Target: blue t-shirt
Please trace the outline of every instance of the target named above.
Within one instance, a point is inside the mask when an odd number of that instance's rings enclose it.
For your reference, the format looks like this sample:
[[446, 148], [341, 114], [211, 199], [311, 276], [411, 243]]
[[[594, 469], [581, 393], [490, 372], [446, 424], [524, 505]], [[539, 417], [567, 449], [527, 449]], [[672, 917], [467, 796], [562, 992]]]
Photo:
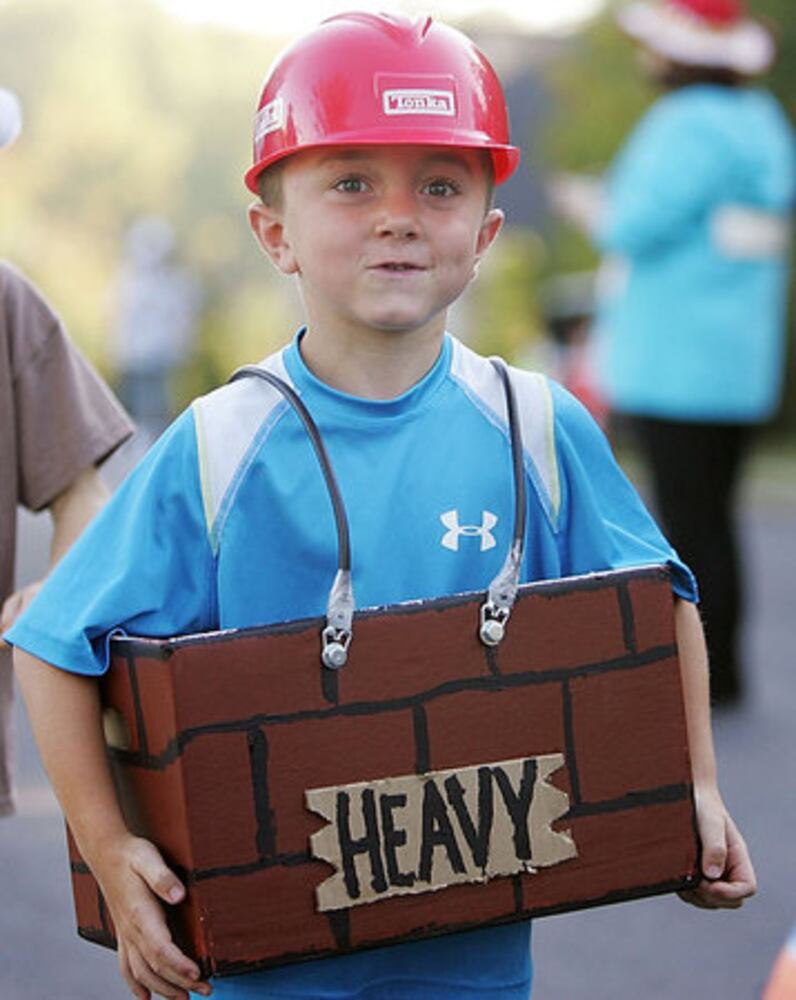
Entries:
[[[11, 642], [66, 670], [95, 675], [106, 670], [108, 637], [116, 631], [155, 637], [251, 626], [323, 614], [337, 566], [337, 539], [332, 508], [312, 446], [297, 416], [278, 392], [258, 379], [244, 379], [200, 398], [177, 420], [123, 484], [8, 635]], [[511, 542], [514, 504], [511, 458], [502, 386], [492, 365], [447, 334], [433, 370], [406, 393], [387, 402], [353, 398], [317, 381], [302, 361], [299, 338], [262, 364], [294, 386], [315, 418], [337, 475], [350, 522], [354, 592], [358, 608], [485, 589], [500, 569]], [[669, 546], [614, 460], [606, 440], [580, 404], [542, 376], [513, 369], [529, 494], [523, 582], [635, 565], [670, 563], [675, 591], [690, 601], [696, 599], [694, 580]], [[528, 994], [531, 971], [528, 924], [518, 923], [216, 981], [216, 996], [310, 997], [419, 996], [515, 997]]]

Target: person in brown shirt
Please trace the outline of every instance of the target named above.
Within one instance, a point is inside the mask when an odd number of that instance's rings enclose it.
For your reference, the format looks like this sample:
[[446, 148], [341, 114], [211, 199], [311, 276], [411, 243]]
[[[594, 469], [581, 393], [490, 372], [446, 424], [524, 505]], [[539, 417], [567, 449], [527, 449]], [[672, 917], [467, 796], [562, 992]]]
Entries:
[[[50, 567], [61, 557], [103, 503], [108, 493], [96, 467], [132, 434], [133, 426], [109, 389], [70, 340], [61, 322], [32, 284], [11, 265], [0, 260], [0, 634], [9, 627], [34, 596], [40, 584], [34, 583], [14, 593], [17, 506], [22, 505], [35, 512], [48, 508], [53, 520]], [[0, 817], [14, 810], [12, 779], [12, 724], [13, 682], [10, 649], [0, 641]], [[0, 148], [11, 143], [19, 130], [19, 110], [12, 94], [0, 91]]]
[[[0, 262], [0, 486], [0, 632], [8, 628], [36, 593], [38, 582], [14, 592], [17, 505], [22, 505], [35, 512], [48, 508], [54, 522], [49, 565], [54, 565], [104, 502], [108, 491], [96, 467], [132, 434], [133, 426], [109, 389], [70, 340], [61, 322], [31, 283], [8, 263]], [[10, 650], [0, 643], [0, 817], [13, 811], [11, 760], [13, 683]]]

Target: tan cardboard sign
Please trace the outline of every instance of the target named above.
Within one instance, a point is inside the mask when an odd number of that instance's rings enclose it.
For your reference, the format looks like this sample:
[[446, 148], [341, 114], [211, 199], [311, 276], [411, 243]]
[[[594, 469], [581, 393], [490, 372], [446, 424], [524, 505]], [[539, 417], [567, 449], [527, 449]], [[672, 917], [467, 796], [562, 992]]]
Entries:
[[432, 891], [458, 883], [478, 882], [552, 866], [578, 856], [570, 831], [553, 831], [552, 824], [569, 810], [569, 795], [549, 783], [548, 778], [565, 763], [563, 753], [552, 754], [305, 791], [307, 807], [324, 818], [328, 824], [311, 836], [311, 853], [333, 866], [336, 872], [316, 888], [318, 911], [342, 909], [397, 895]]

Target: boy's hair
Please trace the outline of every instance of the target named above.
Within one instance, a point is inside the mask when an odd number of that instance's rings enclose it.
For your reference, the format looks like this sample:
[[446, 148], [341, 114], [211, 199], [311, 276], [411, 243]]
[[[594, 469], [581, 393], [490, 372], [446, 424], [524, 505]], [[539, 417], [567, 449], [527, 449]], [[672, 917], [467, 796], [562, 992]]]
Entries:
[[264, 170], [257, 179], [257, 191], [260, 199], [265, 206], [278, 211], [283, 208], [283, 191], [282, 178], [285, 159], [276, 162]]
[[[257, 178], [257, 192], [262, 203], [267, 207], [277, 211], [281, 210], [283, 206], [283, 187], [282, 183], [283, 169], [287, 159], [281, 159], [267, 167]], [[485, 213], [493, 207], [496, 185], [494, 165], [491, 157], [486, 151], [479, 151], [484, 169], [486, 184], [486, 200]]]
[[731, 88], [740, 87], [749, 79], [732, 69], [717, 67], [690, 65], [669, 61], [655, 73], [655, 79], [663, 88], [675, 90], [698, 84], [711, 84]]

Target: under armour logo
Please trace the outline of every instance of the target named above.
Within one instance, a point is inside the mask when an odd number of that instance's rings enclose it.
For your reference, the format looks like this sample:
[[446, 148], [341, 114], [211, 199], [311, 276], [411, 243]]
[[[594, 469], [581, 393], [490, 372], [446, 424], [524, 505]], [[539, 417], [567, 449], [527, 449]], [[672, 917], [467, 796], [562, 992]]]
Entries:
[[464, 537], [480, 537], [480, 548], [482, 552], [495, 547], [497, 543], [491, 531], [498, 522], [498, 517], [489, 511], [482, 511], [482, 520], [481, 525], [459, 525], [459, 510], [453, 509], [440, 515], [440, 519], [445, 527], [449, 529], [442, 538], [441, 542], [442, 546], [454, 551], [459, 551], [459, 538]]

